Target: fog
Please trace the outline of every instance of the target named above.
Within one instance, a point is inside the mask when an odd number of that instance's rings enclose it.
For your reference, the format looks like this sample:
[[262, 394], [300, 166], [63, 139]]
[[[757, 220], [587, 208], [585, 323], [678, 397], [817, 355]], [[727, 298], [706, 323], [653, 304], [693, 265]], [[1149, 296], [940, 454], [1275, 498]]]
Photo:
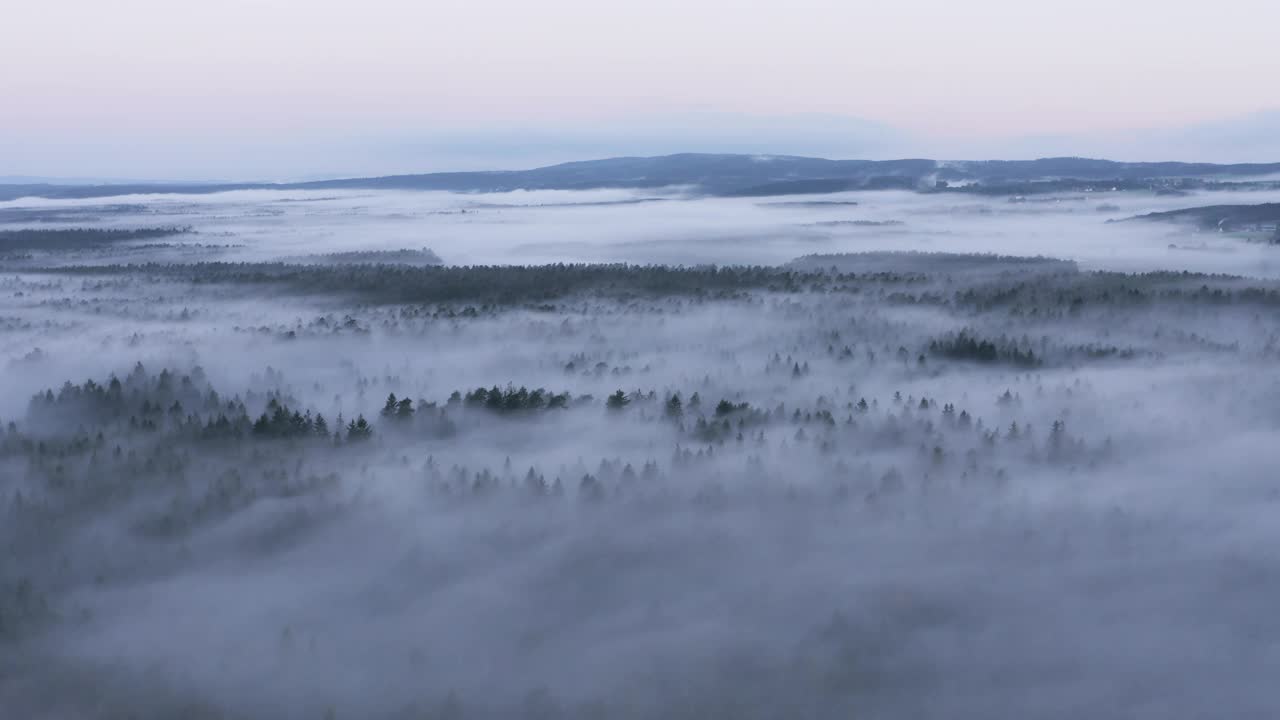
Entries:
[[149, 195], [90, 200], [24, 199], [0, 203], [0, 227], [82, 227], [87, 219], [102, 227], [189, 226], [197, 233], [179, 239], [182, 244], [211, 246], [203, 260], [266, 261], [328, 253], [429, 247], [449, 264], [538, 264], [554, 262], [711, 263], [781, 264], [804, 254], [879, 251], [971, 252], [1058, 257], [1076, 260], [1086, 269], [1137, 271], [1187, 269], [1271, 277], [1280, 272], [1267, 248], [1155, 224], [1107, 224], [1137, 215], [1202, 205], [1253, 204], [1280, 201], [1280, 191], [1196, 191], [1173, 195], [1109, 191], [1101, 182], [1097, 192], [1016, 197], [883, 191], [775, 198], [707, 198], [681, 190], [519, 191], [487, 194], [343, 191], [236, 191], [205, 195]]
[[173, 229], [147, 236], [98, 234], [0, 252], [0, 713], [29, 718], [993, 718], [1267, 718], [1274, 714], [1280, 655], [1277, 464], [1280, 460], [1280, 249], [1252, 234], [1129, 219], [1140, 214], [1198, 206], [1280, 202], [1280, 191], [1096, 192], [1018, 197], [891, 191], [765, 198], [713, 198], [674, 189], [497, 193], [251, 191], [0, 202], [0, 231]]

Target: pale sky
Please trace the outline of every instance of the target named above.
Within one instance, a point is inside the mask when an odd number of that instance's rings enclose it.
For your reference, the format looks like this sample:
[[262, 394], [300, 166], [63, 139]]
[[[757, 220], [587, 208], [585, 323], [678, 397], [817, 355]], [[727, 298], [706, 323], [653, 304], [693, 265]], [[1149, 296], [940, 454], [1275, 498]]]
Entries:
[[[1280, 152], [1280, 118], [1256, 114], [1280, 108], [1280, 0], [1081, 0], [951, 0], [732, 2], [721, 0], [424, 0], [201, 0], [42, 0], [7, 4], [0, 27], [0, 176], [21, 174], [182, 177], [432, 170], [453, 165], [517, 166], [582, 151], [592, 156], [715, 145], [718, 126], [743, 135], [746, 142], [773, 143], [837, 156], [930, 155], [983, 151], [991, 156], [1113, 148], [1138, 154], [1181, 151], [1188, 159], [1243, 159], [1255, 148], [1236, 144], [1229, 151], [1190, 140], [1207, 127], [1230, 139], [1234, 122], [1244, 122], [1262, 136], [1256, 153]], [[1140, 148], [1153, 137], [1166, 137], [1165, 146]]]

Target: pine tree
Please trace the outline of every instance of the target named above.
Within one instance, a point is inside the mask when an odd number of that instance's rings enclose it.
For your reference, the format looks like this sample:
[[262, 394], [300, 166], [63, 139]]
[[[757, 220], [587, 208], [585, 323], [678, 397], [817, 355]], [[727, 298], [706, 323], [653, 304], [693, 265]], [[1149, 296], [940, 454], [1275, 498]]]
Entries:
[[620, 389], [608, 397], [606, 404], [607, 408], [611, 410], [620, 410], [626, 407], [631, 401], [621, 389]]

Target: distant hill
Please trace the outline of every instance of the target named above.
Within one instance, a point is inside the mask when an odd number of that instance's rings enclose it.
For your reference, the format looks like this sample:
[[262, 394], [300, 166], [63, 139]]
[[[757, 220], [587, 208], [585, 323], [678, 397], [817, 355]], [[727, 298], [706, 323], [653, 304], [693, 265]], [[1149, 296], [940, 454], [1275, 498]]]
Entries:
[[201, 184], [129, 183], [105, 185], [0, 184], [0, 200], [29, 196], [52, 198], [85, 198], [158, 193], [199, 194], [240, 189], [375, 189], [495, 192], [518, 190], [572, 190], [684, 186], [695, 192], [724, 196], [766, 196], [819, 193], [855, 189], [938, 189], [938, 181], [976, 183], [978, 187], [1009, 188], [1039, 180], [1115, 181], [1127, 187], [1140, 181], [1179, 178], [1245, 178], [1280, 173], [1280, 164], [1129, 163], [1079, 158], [1053, 158], [1027, 161], [839, 160], [806, 157], [692, 153], [653, 157], [626, 157], [565, 163], [531, 170], [436, 173], [289, 183], [243, 183]]
[[1133, 220], [1168, 221], [1191, 223], [1204, 230], [1236, 231], [1241, 230], [1276, 230], [1280, 223], [1280, 202], [1250, 205], [1219, 205], [1198, 207], [1146, 214], [1129, 219]]
[[1263, 176], [1280, 172], [1280, 163], [1254, 164], [1226, 164], [1167, 162], [1122, 162], [1085, 158], [1061, 157], [1022, 161], [1003, 161], [999, 160], [944, 162], [939, 177], [944, 180], [976, 180], [992, 184], [1004, 181], [1021, 181], [1047, 179], [1116, 180], [1134, 180], [1184, 178], [1239, 178]]

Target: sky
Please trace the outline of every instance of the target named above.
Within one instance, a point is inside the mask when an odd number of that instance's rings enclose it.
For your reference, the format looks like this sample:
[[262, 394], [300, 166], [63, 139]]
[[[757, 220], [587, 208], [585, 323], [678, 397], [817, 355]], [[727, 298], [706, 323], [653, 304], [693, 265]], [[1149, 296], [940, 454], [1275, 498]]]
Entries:
[[1027, 2], [1023, 0], [905, 0], [895, 3], [815, 0], [746, 3], [721, 0], [540, 0], [367, 0], [359, 3], [330, 0], [46, 0], [7, 8], [0, 38], [0, 176], [30, 175], [196, 179], [268, 179], [533, 165], [585, 157], [689, 151], [785, 152], [844, 157], [1031, 157], [1050, 154], [1103, 155], [1120, 159], [1280, 160], [1280, 57], [1274, 51], [1280, 8], [1274, 0]]

